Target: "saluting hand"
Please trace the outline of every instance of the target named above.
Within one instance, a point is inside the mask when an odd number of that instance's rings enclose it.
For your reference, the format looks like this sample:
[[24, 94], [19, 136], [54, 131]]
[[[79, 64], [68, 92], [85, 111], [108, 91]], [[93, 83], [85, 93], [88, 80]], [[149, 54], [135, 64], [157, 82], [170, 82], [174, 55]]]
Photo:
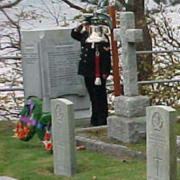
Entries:
[[80, 24], [77, 28], [76, 26], [76, 31], [79, 32], [82, 30], [83, 26], [83, 24]]

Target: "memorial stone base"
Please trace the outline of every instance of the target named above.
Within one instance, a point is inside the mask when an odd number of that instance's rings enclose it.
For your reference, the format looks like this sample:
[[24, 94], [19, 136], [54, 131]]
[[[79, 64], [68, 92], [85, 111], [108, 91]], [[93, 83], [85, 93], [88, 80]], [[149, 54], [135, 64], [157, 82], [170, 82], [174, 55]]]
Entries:
[[120, 96], [115, 98], [115, 115], [113, 116], [108, 117], [108, 136], [109, 138], [118, 140], [127, 143], [136, 143], [145, 140], [146, 134], [146, 116], [145, 118], [146, 113], [146, 109], [149, 105], [149, 98], [145, 96], [131, 96], [133, 97], [125, 96]]
[[146, 139], [146, 118], [145, 116], [141, 117], [127, 118], [128, 117], [115, 116], [112, 116], [108, 117], [108, 138], [114, 139], [127, 143], [136, 143]]
[[81, 111], [74, 111], [75, 126], [78, 127], [89, 127], [91, 123], [90, 122], [91, 114], [90, 110], [83, 110]]
[[145, 96], [131, 96], [133, 97], [125, 96], [120, 96], [115, 98], [115, 113], [117, 116], [130, 117], [138, 117], [145, 116], [146, 112], [146, 107], [150, 106], [149, 105], [149, 98]]

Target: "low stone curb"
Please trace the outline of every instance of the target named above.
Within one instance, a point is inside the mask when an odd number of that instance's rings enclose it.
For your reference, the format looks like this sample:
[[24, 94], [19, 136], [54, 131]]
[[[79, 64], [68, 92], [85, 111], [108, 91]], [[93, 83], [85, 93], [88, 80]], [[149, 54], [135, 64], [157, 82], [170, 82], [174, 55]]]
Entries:
[[[109, 143], [104, 142], [83, 137], [79, 136], [76, 136], [76, 142], [77, 146], [84, 146], [86, 150], [94, 151], [102, 153], [109, 155], [116, 156], [124, 156], [134, 158], [140, 158], [144, 159], [146, 158], [146, 154], [142, 152], [133, 150], [130, 150], [125, 146]], [[102, 126], [100, 127], [84, 128], [76, 130], [76, 132], [85, 131], [83, 130], [101, 129], [105, 129], [108, 127], [106, 126]]]
[[80, 145], [84, 146], [87, 150], [99, 152], [109, 155], [116, 156], [121, 156], [119, 155], [130, 157], [136, 158], [134, 157], [140, 158], [144, 158], [146, 157], [145, 153], [144, 153], [137, 151], [127, 149], [127, 147], [119, 145], [118, 145], [107, 143], [100, 141], [90, 139], [78, 136], [76, 136], [76, 142], [79, 147]]
[[[117, 156], [124, 156], [132, 158], [138, 158], [145, 159], [146, 157], [146, 153], [144, 152], [137, 151], [128, 149], [126, 146], [119, 145], [115, 144], [109, 143], [104, 142], [87, 138], [80, 136], [76, 136], [76, 142], [77, 146], [83, 146], [88, 150], [103, 153], [108, 155]], [[80, 132], [82, 131], [89, 130], [107, 129], [107, 126], [97, 126], [99, 127], [94, 127], [78, 129], [77, 128], [76, 132]], [[177, 153], [180, 154], [180, 136], [177, 136]], [[179, 161], [180, 163], [180, 158]]]

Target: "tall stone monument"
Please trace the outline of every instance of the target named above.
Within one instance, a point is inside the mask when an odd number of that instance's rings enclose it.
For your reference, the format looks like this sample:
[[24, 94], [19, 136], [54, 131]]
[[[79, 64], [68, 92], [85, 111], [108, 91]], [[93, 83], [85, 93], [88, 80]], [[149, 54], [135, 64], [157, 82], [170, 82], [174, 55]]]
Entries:
[[150, 107], [147, 107], [146, 119], [147, 125], [146, 124], [147, 130], [147, 139], [146, 143], [147, 149], [147, 180], [177, 180], [177, 157], [176, 136], [177, 138], [176, 131], [176, 110], [170, 107], [164, 106], [154, 106]]
[[121, 12], [120, 17], [121, 29], [116, 29], [114, 33], [116, 41], [121, 41], [122, 47], [122, 57], [121, 61], [122, 61], [124, 92], [124, 96], [115, 97], [115, 116], [110, 116], [108, 119], [108, 137], [122, 141], [128, 143], [134, 143], [140, 141], [145, 138], [146, 128], [145, 118], [146, 112], [146, 107], [149, 106], [149, 98], [145, 96], [139, 96], [138, 92], [137, 73], [136, 47], [136, 42], [142, 42], [142, 30], [135, 28], [134, 14], [131, 12]]
[[77, 41], [74, 41], [71, 37], [71, 29], [49, 29], [45, 30], [22, 31], [22, 58], [23, 76], [23, 80], [25, 92], [25, 97], [26, 99], [33, 96], [38, 98], [43, 101], [43, 112], [50, 112], [50, 99], [59, 98], [59, 97], [68, 99], [74, 103], [75, 120], [77, 124], [83, 121], [89, 123], [90, 115], [91, 114], [89, 109], [90, 103], [89, 99], [84, 83], [84, 79], [77, 74], [78, 68], [78, 64], [80, 53], [80, 46]]
[[57, 175], [63, 175], [69, 177], [73, 176], [76, 172], [76, 153], [75, 138], [75, 134], [74, 117], [73, 104], [71, 101], [64, 99], [53, 99], [55, 100], [51, 100], [51, 104], [52, 124], [52, 129], [53, 145], [53, 149], [54, 169], [54, 173]]

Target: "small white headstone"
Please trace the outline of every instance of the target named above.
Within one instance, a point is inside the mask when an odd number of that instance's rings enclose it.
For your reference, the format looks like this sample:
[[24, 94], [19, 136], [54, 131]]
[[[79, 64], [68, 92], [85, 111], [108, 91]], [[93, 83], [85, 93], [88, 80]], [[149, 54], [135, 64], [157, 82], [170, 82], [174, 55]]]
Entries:
[[75, 136], [74, 117], [73, 104], [71, 101], [64, 99], [53, 99], [55, 100], [51, 100], [51, 104], [52, 124], [52, 128], [53, 144], [53, 148], [54, 168], [54, 173], [57, 175], [63, 175], [69, 177], [73, 176], [76, 172], [76, 161]]
[[152, 107], [147, 107], [146, 118], [147, 126], [147, 180], [177, 180], [177, 163], [176, 142], [176, 112], [173, 108], [165, 106], [150, 106]]
[[10, 177], [4, 176], [0, 176], [0, 180], [18, 180]]

